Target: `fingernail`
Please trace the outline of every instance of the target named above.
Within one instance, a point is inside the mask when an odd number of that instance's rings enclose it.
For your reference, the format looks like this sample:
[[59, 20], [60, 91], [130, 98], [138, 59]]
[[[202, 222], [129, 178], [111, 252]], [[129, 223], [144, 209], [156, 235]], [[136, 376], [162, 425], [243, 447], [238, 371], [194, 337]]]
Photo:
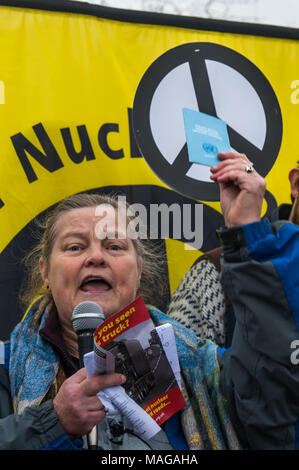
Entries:
[[125, 376], [121, 374], [121, 380], [122, 382], [120, 383], [125, 383], [126, 381], [126, 376]]

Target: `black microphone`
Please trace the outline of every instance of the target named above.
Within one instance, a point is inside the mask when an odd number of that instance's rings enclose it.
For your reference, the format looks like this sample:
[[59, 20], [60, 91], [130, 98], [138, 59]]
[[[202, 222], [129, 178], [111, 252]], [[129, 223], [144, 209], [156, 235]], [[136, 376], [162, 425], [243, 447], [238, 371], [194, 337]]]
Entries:
[[[72, 315], [72, 321], [73, 327], [78, 337], [79, 360], [80, 368], [84, 367], [84, 363], [83, 359], [84, 355], [94, 349], [94, 333], [98, 326], [104, 322], [105, 318], [102, 308], [94, 302], [86, 301], [78, 304], [74, 309]], [[98, 436], [97, 429], [97, 424], [87, 436], [88, 447], [90, 450], [97, 449]]]
[[94, 340], [93, 336], [95, 331], [102, 322], [103, 324], [105, 317], [102, 309], [97, 303], [89, 301], [85, 301], [78, 304], [74, 309], [72, 315], [72, 321], [73, 327], [78, 337], [79, 359], [80, 368], [84, 367], [84, 363], [83, 359], [84, 355], [94, 349]]

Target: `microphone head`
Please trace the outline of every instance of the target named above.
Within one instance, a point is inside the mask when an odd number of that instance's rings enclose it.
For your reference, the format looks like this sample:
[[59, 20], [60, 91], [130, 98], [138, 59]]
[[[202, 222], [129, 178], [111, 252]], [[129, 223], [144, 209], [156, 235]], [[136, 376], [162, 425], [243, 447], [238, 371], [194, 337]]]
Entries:
[[76, 333], [86, 331], [91, 331], [89, 330], [95, 331], [98, 327], [105, 319], [104, 315], [103, 310], [97, 303], [89, 301], [85, 301], [78, 304], [74, 309], [72, 315], [72, 321], [73, 327]]

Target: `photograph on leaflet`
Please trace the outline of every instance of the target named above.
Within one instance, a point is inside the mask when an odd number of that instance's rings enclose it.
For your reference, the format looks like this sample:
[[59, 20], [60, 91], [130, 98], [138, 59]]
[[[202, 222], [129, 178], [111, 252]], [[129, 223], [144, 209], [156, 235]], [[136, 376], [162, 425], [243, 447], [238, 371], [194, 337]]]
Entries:
[[167, 324], [156, 328], [141, 297], [137, 299], [122, 310], [110, 317], [98, 327], [94, 334], [96, 355], [103, 355], [107, 351], [107, 360], [111, 361], [108, 357], [108, 353], [112, 353], [114, 357], [114, 371], [126, 376], [126, 381], [123, 386], [128, 396], [132, 399], [141, 407], [160, 425], [185, 406], [185, 402], [180, 387], [180, 375], [174, 335], [171, 325]]

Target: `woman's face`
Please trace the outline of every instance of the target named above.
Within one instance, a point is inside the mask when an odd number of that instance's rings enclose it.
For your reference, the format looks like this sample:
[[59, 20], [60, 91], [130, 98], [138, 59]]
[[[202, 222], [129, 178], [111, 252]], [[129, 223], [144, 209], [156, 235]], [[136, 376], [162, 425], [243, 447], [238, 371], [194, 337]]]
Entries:
[[141, 269], [132, 240], [127, 238], [126, 227], [118, 227], [118, 215], [116, 210], [110, 210], [108, 214], [98, 209], [103, 206], [74, 209], [61, 215], [57, 222], [55, 239], [50, 258], [49, 266], [45, 267], [45, 262], [41, 259], [40, 268], [45, 285], [49, 285], [60, 319], [70, 321], [73, 310], [81, 301], [93, 301], [101, 306], [106, 317], [119, 311], [135, 299], [141, 275]]

